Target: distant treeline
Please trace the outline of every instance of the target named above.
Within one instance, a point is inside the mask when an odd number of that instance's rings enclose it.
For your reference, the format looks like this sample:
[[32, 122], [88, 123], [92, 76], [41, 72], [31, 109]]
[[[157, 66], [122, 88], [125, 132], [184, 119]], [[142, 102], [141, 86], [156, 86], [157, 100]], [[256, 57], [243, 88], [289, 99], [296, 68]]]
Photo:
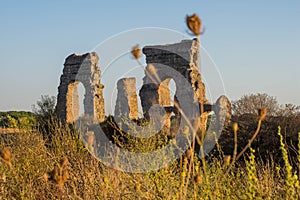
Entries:
[[0, 128], [33, 128], [36, 124], [35, 114], [31, 112], [21, 111], [10, 111], [6, 112], [0, 112]]

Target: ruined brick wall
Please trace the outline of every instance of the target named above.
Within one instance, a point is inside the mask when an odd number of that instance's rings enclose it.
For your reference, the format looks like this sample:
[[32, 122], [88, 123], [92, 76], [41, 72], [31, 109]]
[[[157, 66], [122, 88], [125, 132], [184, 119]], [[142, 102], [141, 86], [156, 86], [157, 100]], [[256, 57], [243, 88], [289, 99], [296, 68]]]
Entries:
[[56, 111], [59, 117], [63, 122], [72, 123], [78, 119], [79, 115], [79, 106], [78, 87], [78, 83], [81, 82], [85, 88], [84, 103], [84, 114], [92, 117], [95, 121], [99, 122], [103, 122], [105, 117], [104, 106], [103, 90], [104, 86], [100, 83], [101, 73], [98, 64], [99, 56], [94, 52], [81, 55], [73, 54], [67, 57], [65, 61], [64, 66], [63, 73], [60, 78], [60, 84], [58, 88], [58, 92], [57, 101]]

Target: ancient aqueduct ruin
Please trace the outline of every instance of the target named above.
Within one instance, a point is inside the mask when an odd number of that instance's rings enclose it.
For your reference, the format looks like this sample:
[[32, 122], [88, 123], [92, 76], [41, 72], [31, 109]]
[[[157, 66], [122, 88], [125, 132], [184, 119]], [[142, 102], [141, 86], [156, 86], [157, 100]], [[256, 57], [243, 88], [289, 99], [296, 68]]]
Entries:
[[[210, 104], [206, 98], [206, 93], [205, 86], [201, 78], [201, 74], [198, 69], [198, 65], [200, 52], [200, 42], [196, 39], [193, 40], [184, 40], [179, 43], [166, 45], [146, 46], [143, 49], [146, 59], [147, 66], [145, 70], [145, 76], [143, 79], [143, 85], [139, 93], [139, 95], [145, 119], [150, 119], [149, 112], [151, 107], [157, 104], [165, 109], [166, 120], [165, 125], [170, 129], [170, 118], [172, 114], [179, 118], [184, 112], [187, 117], [197, 123], [199, 129], [205, 130], [209, 111], [214, 111], [220, 123], [230, 119], [230, 105], [229, 101], [225, 96], [221, 96], [214, 105]], [[104, 87], [101, 83], [101, 72], [98, 64], [99, 56], [94, 52], [82, 55], [72, 54], [66, 58], [58, 89], [57, 104], [56, 110], [59, 117], [63, 122], [72, 123], [78, 119], [79, 115], [79, 99], [77, 86], [80, 81], [85, 88], [84, 105], [84, 114], [91, 116], [100, 123], [105, 120], [105, 116], [103, 92]], [[134, 120], [138, 119], [138, 97], [136, 93], [136, 78], [123, 78], [118, 81], [117, 85], [118, 93], [115, 108], [115, 116], [122, 116]], [[176, 92], [174, 98], [174, 106], [171, 106], [170, 97], [169, 83], [172, 78], [176, 85]], [[158, 82], [153, 81], [153, 66], [155, 71], [155, 78], [159, 80]], [[185, 81], [182, 81], [182, 76]]]

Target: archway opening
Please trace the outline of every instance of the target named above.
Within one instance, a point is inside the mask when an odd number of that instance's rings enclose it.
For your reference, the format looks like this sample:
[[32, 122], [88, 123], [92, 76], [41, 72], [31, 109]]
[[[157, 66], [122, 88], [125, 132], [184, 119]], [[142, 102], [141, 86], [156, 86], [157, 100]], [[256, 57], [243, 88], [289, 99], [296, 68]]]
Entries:
[[79, 107], [79, 117], [82, 117], [83, 116], [85, 112], [84, 103], [85, 93], [85, 89], [84, 85], [80, 82], [79, 82], [77, 87], [78, 91], [79, 105], [78, 103]]
[[170, 97], [170, 105], [172, 106], [176, 105], [174, 103], [175, 99], [176, 89], [176, 84], [174, 80], [172, 78], [169, 82]]
[[158, 89], [159, 100], [159, 104], [164, 107], [167, 107], [174, 106], [175, 97], [176, 91], [176, 85], [175, 81], [171, 78], [168, 78], [161, 82]]
[[166, 133], [171, 136], [174, 135], [175, 130], [178, 126], [177, 125], [178, 120], [177, 117], [174, 112], [174, 107], [176, 99], [175, 94], [176, 96], [176, 85], [175, 81], [171, 78], [166, 78], [168, 79], [163, 80], [159, 86], [158, 91], [158, 95], [159, 99], [158, 100], [160, 105], [165, 108], [166, 113], [165, 118], [164, 126], [165, 126]]
[[84, 101], [85, 89], [82, 83], [78, 82], [73, 82], [68, 85], [68, 89], [66, 99], [67, 99], [66, 106], [66, 119], [67, 123], [72, 123], [76, 121], [79, 117], [80, 116], [84, 114]]

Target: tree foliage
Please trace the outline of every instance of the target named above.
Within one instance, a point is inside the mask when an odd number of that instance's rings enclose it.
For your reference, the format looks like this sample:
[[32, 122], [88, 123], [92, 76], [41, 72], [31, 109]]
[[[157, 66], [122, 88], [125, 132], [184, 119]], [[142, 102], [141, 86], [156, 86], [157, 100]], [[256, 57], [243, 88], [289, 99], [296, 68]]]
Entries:
[[22, 111], [9, 111], [7, 112], [0, 112], [0, 127], [5, 128], [32, 128], [34, 127], [36, 123], [35, 121], [34, 114], [30, 112]]
[[55, 113], [56, 99], [54, 96], [44, 95], [42, 95], [40, 100], [38, 100], [36, 104], [35, 106], [34, 104], [32, 108], [34, 113], [38, 116], [43, 117], [47, 117], [51, 116]]
[[242, 96], [239, 100], [234, 101], [232, 104], [232, 108], [233, 114], [238, 116], [244, 114], [257, 114], [257, 110], [260, 108], [266, 108], [268, 112], [268, 115], [274, 116], [277, 115], [280, 109], [280, 105], [278, 103], [276, 98], [272, 96], [270, 96], [264, 93], [257, 93], [259, 94], [254, 94], [246, 95]]
[[257, 114], [257, 110], [260, 108], [266, 108], [269, 116], [299, 116], [300, 114], [300, 106], [295, 105], [288, 103], [290, 104], [285, 104], [283, 105], [279, 104], [276, 98], [265, 93], [258, 93], [256, 94], [251, 94], [242, 96], [240, 99], [232, 102], [232, 107], [233, 115], [239, 116], [245, 114]]
[[34, 114], [35, 112], [38, 127], [39, 131], [43, 134], [44, 138], [48, 137], [49, 131], [49, 127], [50, 129], [52, 122], [53, 124], [56, 119], [55, 111], [56, 103], [56, 98], [53, 96], [46, 95], [42, 95], [40, 99], [40, 100], [37, 101], [36, 105], [33, 105], [32, 107]]

